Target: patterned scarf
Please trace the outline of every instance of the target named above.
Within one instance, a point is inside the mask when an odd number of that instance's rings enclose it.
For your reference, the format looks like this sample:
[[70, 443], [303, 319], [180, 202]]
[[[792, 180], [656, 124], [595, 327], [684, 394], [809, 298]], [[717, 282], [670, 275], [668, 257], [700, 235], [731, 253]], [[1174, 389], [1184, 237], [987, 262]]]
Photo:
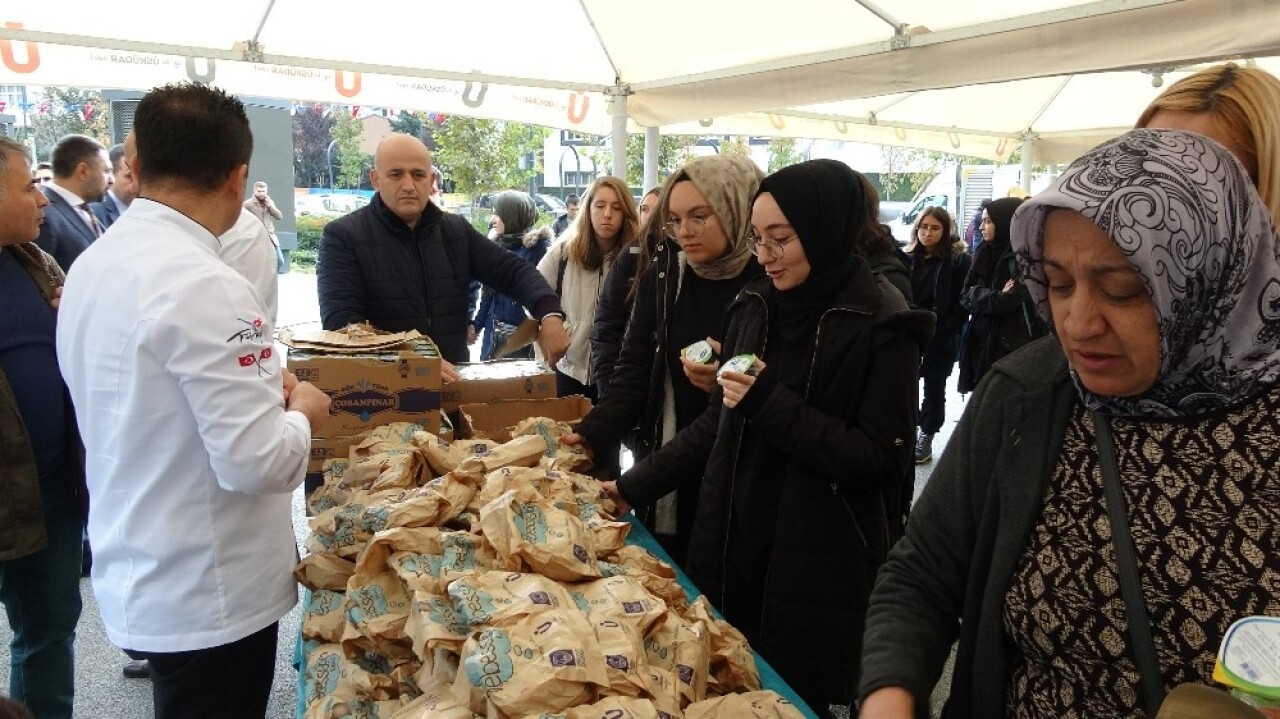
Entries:
[[1240, 163], [1225, 148], [1198, 134], [1164, 130], [1135, 130], [1094, 149], [1073, 163], [1046, 192], [1023, 204], [1014, 217], [1012, 243], [1030, 276], [1028, 287], [1039, 312], [1052, 327], [1043, 264], [1043, 226], [1047, 212], [1058, 207], [1078, 211], [1114, 240], [1151, 293], [1157, 316], [1160, 339], [1160, 365], [1155, 385], [1138, 397], [1094, 396], [1076, 379], [1077, 388], [1088, 408], [1109, 414], [1140, 417], [1181, 417], [1215, 411], [1251, 399], [1266, 391], [1280, 376], [1280, 248], [1271, 219]]
[[715, 155], [693, 159], [672, 175], [663, 186], [657, 210], [659, 220], [665, 222], [669, 214], [669, 195], [672, 188], [682, 180], [690, 180], [708, 200], [729, 242], [729, 251], [725, 256], [708, 263], [689, 263], [690, 268], [700, 277], [711, 280], [727, 279], [737, 277], [752, 258], [752, 249], [747, 239], [750, 228], [752, 202], [764, 173], [748, 157]]

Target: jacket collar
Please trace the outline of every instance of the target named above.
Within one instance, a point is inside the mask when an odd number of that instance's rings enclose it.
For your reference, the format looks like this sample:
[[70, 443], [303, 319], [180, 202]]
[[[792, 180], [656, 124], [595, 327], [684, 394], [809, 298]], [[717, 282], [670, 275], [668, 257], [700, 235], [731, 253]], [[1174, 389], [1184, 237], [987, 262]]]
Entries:
[[412, 228], [382, 201], [380, 194], [375, 193], [370, 205], [374, 214], [390, 227], [408, 233], [415, 234], [424, 228], [433, 224], [443, 215], [443, 211], [429, 201], [422, 214], [416, 226]]

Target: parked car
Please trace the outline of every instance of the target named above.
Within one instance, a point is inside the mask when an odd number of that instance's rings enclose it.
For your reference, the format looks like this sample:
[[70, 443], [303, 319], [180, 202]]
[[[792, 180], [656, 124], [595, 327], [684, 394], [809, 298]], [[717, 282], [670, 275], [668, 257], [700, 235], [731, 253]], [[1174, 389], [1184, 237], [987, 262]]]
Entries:
[[369, 204], [369, 199], [360, 195], [342, 194], [318, 194], [314, 195], [300, 195], [295, 197], [295, 215], [299, 217], [310, 216], [334, 218], [342, 216]]

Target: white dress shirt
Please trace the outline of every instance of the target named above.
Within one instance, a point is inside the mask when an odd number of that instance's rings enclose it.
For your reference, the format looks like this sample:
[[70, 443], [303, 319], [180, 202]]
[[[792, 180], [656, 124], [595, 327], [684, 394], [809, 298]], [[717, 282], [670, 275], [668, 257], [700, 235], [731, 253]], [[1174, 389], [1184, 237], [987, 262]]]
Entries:
[[248, 279], [258, 293], [273, 327], [276, 323], [278, 306], [278, 285], [277, 264], [274, 245], [266, 228], [251, 211], [242, 208], [239, 219], [231, 229], [219, 237], [220, 246], [219, 255], [224, 262]]
[[275, 622], [297, 602], [296, 586], [291, 575], [297, 555], [291, 520], [291, 491], [302, 482], [308, 457], [310, 426], [304, 414], [284, 410], [279, 359], [273, 349], [273, 327], [251, 285], [218, 257], [218, 239], [190, 218], [160, 203], [141, 198], [77, 260], [77, 271], [65, 286], [59, 313], [56, 348], [86, 448], [86, 472], [91, 504], [89, 537], [94, 550], [93, 585], [108, 637], [122, 648], [153, 652], [174, 652], [213, 647], [239, 640]]

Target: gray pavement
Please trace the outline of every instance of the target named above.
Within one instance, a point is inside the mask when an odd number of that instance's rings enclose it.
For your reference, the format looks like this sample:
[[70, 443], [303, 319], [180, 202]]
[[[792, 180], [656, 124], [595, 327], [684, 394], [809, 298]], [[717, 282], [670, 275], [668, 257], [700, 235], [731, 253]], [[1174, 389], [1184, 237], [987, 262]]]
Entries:
[[[89, 581], [85, 578], [80, 584], [84, 607], [77, 634], [76, 649], [76, 689], [75, 716], [84, 719], [145, 719], [153, 716], [150, 681], [124, 678], [120, 671], [128, 658], [107, 639]], [[299, 626], [299, 610], [295, 608], [281, 620], [273, 693], [267, 715], [268, 719], [289, 719], [296, 715], [297, 674], [292, 665], [294, 648]], [[278, 326], [302, 326], [319, 321], [314, 275], [294, 273], [280, 277], [280, 301]], [[916, 472], [916, 495], [923, 489], [964, 407], [961, 397], [956, 393], [953, 374], [948, 393], [947, 420], [934, 445], [934, 462], [918, 466]], [[0, 623], [0, 693], [7, 693], [8, 684], [11, 634], [6, 623]], [[293, 518], [296, 535], [300, 545], [308, 533], [300, 488], [293, 496]], [[945, 691], [946, 681], [939, 687]]]

